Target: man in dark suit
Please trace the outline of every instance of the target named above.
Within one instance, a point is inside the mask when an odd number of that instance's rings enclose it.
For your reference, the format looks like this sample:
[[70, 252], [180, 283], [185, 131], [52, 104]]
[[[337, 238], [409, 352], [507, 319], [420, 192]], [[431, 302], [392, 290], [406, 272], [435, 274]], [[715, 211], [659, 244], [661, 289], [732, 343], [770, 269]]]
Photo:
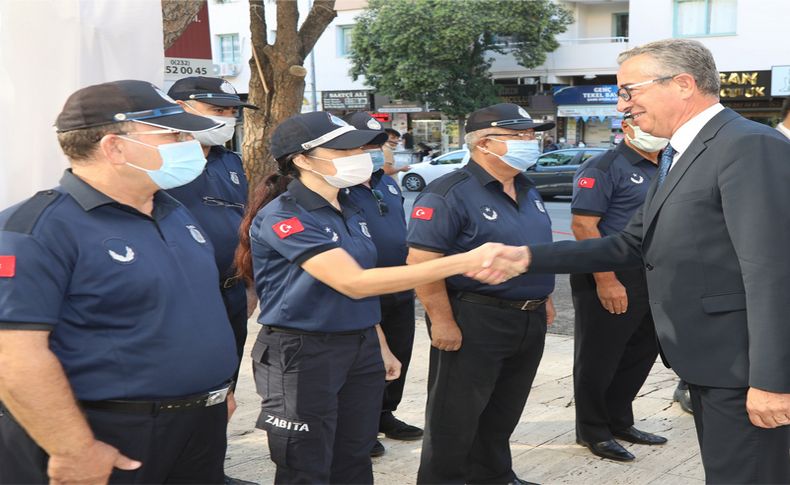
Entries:
[[778, 131], [748, 120], [718, 104], [719, 76], [711, 53], [697, 41], [673, 38], [635, 48], [620, 54], [618, 109], [653, 136], [671, 138], [644, 204], [623, 232], [605, 238], [530, 247], [526, 252], [532, 259], [530, 272], [597, 272], [645, 266], [650, 302], [663, 358], [689, 385], [703, 463], [708, 483], [790, 483], [790, 351], [790, 325], [786, 300], [790, 289], [790, 189], [790, 143]]

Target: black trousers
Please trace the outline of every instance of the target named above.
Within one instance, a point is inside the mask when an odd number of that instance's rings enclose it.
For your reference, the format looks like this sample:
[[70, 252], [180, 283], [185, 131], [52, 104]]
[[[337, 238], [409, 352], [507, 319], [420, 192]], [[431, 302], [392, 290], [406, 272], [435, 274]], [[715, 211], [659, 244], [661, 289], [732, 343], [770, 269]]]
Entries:
[[534, 311], [523, 311], [476, 304], [451, 298], [454, 317], [462, 332], [462, 347], [457, 352], [447, 352], [431, 347], [426, 412], [426, 425], [417, 483], [425, 484], [448, 483], [507, 483], [514, 479], [509, 439], [523, 412], [544, 348], [546, 328], [545, 305]]
[[[142, 462], [142, 467], [133, 471], [114, 470], [109, 481], [114, 484], [165, 484], [223, 484], [223, 464], [226, 445], [227, 407], [224, 403], [213, 406], [173, 412], [162, 412], [157, 415], [121, 413], [88, 409], [85, 413], [90, 426], [97, 439], [116, 447], [123, 455]], [[0, 484], [49, 484], [47, 473], [48, 455], [29, 436], [4, 407], [0, 406]]]
[[263, 400], [257, 427], [266, 431], [271, 458], [276, 466], [275, 483], [328, 483], [361, 484], [373, 482], [370, 452], [376, 440], [385, 373], [376, 330], [372, 327], [357, 335], [298, 335], [272, 331], [263, 326], [253, 349], [253, 368], [257, 391]]
[[244, 284], [240, 282], [229, 288], [221, 288], [220, 290], [229, 320], [234, 334], [239, 364], [232, 378], [235, 384], [238, 379], [239, 371], [247, 335], [247, 323], [248, 319], [247, 314], [246, 288]]
[[574, 388], [577, 438], [589, 443], [595, 443], [612, 439], [612, 432], [628, 428], [634, 424], [632, 402], [645, 381], [657, 357], [658, 349], [654, 325], [649, 305], [646, 286], [641, 280], [641, 272], [629, 272], [631, 276], [619, 274], [628, 294], [628, 307], [626, 313], [618, 315], [610, 314], [602, 305], [597, 295], [593, 276], [589, 274], [575, 274], [570, 276], [573, 302], [575, 313], [574, 346]]
[[396, 410], [402, 399], [406, 377], [412, 353], [415, 333], [415, 303], [413, 293], [407, 298], [386, 295], [381, 297], [381, 327], [391, 351], [401, 363], [401, 373], [398, 379], [387, 382], [384, 392], [382, 403], [382, 412], [392, 412]]
[[700, 386], [689, 383], [692, 406], [707, 484], [790, 484], [790, 426], [785, 426], [773, 429], [758, 428], [750, 423], [746, 408], [746, 397], [748, 388], [731, 389]]

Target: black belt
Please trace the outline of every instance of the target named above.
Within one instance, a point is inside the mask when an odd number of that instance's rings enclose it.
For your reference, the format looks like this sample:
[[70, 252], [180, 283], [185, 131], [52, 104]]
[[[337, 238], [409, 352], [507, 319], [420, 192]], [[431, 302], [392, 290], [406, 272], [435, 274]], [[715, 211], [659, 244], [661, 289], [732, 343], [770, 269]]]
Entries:
[[113, 400], [95, 401], [80, 401], [80, 404], [83, 408], [90, 409], [139, 414], [148, 414], [155, 415], [161, 412], [189, 410], [213, 406], [225, 402], [230, 386], [221, 389], [190, 397], [178, 399], [155, 401]]
[[332, 336], [341, 336], [362, 335], [370, 329], [368, 328], [350, 331], [332, 332], [320, 332], [306, 331], [297, 329], [265, 325], [261, 325], [268, 333], [283, 333], [292, 335], [325, 337]]
[[510, 300], [497, 298], [470, 292], [459, 292], [456, 296], [459, 300], [480, 304], [499, 307], [500, 308], [514, 309], [522, 311], [533, 311], [537, 309], [547, 301], [548, 296], [540, 299], [524, 300]]
[[240, 279], [238, 276], [233, 276], [220, 281], [220, 285], [221, 289], [229, 289], [233, 287], [237, 284], [239, 283]]

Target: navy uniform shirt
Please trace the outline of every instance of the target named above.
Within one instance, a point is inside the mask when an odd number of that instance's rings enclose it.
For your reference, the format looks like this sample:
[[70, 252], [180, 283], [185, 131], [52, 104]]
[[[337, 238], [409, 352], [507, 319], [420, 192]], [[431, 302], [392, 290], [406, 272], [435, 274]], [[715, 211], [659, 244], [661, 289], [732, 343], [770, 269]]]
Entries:
[[339, 198], [343, 211], [339, 212], [325, 199], [305, 186], [297, 179], [288, 185], [288, 190], [273, 200], [258, 212], [250, 228], [251, 248], [256, 289], [261, 303], [261, 313], [257, 321], [262, 324], [296, 329], [311, 332], [339, 332], [366, 329], [380, 322], [380, 310], [378, 296], [355, 300], [340, 293], [314, 278], [301, 268], [301, 264], [322, 252], [340, 247], [352, 256], [361, 267], [366, 269], [376, 267], [377, 254], [370, 231], [360, 210], [352, 205], [340, 190]]
[[601, 216], [598, 227], [602, 236], [619, 233], [626, 225], [636, 211], [644, 202], [650, 183], [657, 171], [657, 166], [642, 156], [622, 142], [616, 147], [598, 156], [591, 158], [581, 165], [575, 175], [571, 210], [572, 214]]
[[[515, 186], [517, 193], [517, 203], [504, 192], [501, 183], [471, 159], [465, 167], [444, 176], [429, 184], [416, 200], [410, 220], [407, 240], [410, 247], [437, 252], [447, 255], [460, 253], [471, 250], [487, 242], [496, 242], [517, 246], [552, 242], [551, 221], [538, 192], [530, 180], [520, 173], [515, 178]], [[505, 299], [518, 300], [544, 298], [554, 290], [554, 275], [525, 273], [500, 285], [490, 286], [460, 275], [452, 276], [445, 281], [450, 292], [469, 291]]]
[[218, 276], [211, 245], [194, 216], [163, 190], [156, 193], [151, 217], [107, 197], [67, 170], [57, 189], [41, 192], [27, 201], [0, 212], [0, 257], [6, 267], [0, 274], [0, 328], [50, 330], [50, 348], [59, 359], [78, 400], [167, 398], [192, 395], [217, 388], [230, 379], [237, 365], [235, 343], [217, 285]]
[[168, 190], [168, 193], [177, 199], [191, 211], [207, 234], [214, 247], [217, 266], [223, 280], [233, 276], [232, 261], [239, 242], [238, 230], [244, 213], [244, 207], [247, 202], [248, 184], [240, 157], [233, 152], [220, 146], [213, 146], [207, 156], [207, 164], [202, 174], [189, 184]]

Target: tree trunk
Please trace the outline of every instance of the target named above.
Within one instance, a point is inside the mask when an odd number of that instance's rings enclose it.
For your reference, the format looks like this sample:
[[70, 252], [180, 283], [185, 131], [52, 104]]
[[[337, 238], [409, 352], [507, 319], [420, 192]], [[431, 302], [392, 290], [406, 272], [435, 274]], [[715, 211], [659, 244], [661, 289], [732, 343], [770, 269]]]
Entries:
[[460, 146], [463, 146], [465, 142], [464, 137], [465, 139], [465, 117], [460, 115], [457, 119], [459, 138], [459, 142]]
[[161, 0], [163, 23], [164, 50], [172, 46], [188, 26], [195, 18], [201, 8], [205, 4], [205, 0]]
[[295, 0], [277, 0], [277, 23], [276, 42], [271, 45], [267, 43], [267, 31], [264, 6], [264, 0], [250, 0], [251, 35], [253, 55], [249, 62], [251, 73], [249, 88], [249, 101], [261, 110], [245, 110], [244, 139], [242, 150], [243, 159], [251, 190], [267, 175], [277, 170], [276, 162], [269, 156], [269, 143], [272, 130], [283, 120], [300, 112], [304, 94], [306, 70], [303, 66], [305, 59], [326, 27], [335, 18], [334, 0], [316, 0], [301, 29], [297, 30], [298, 6]]

